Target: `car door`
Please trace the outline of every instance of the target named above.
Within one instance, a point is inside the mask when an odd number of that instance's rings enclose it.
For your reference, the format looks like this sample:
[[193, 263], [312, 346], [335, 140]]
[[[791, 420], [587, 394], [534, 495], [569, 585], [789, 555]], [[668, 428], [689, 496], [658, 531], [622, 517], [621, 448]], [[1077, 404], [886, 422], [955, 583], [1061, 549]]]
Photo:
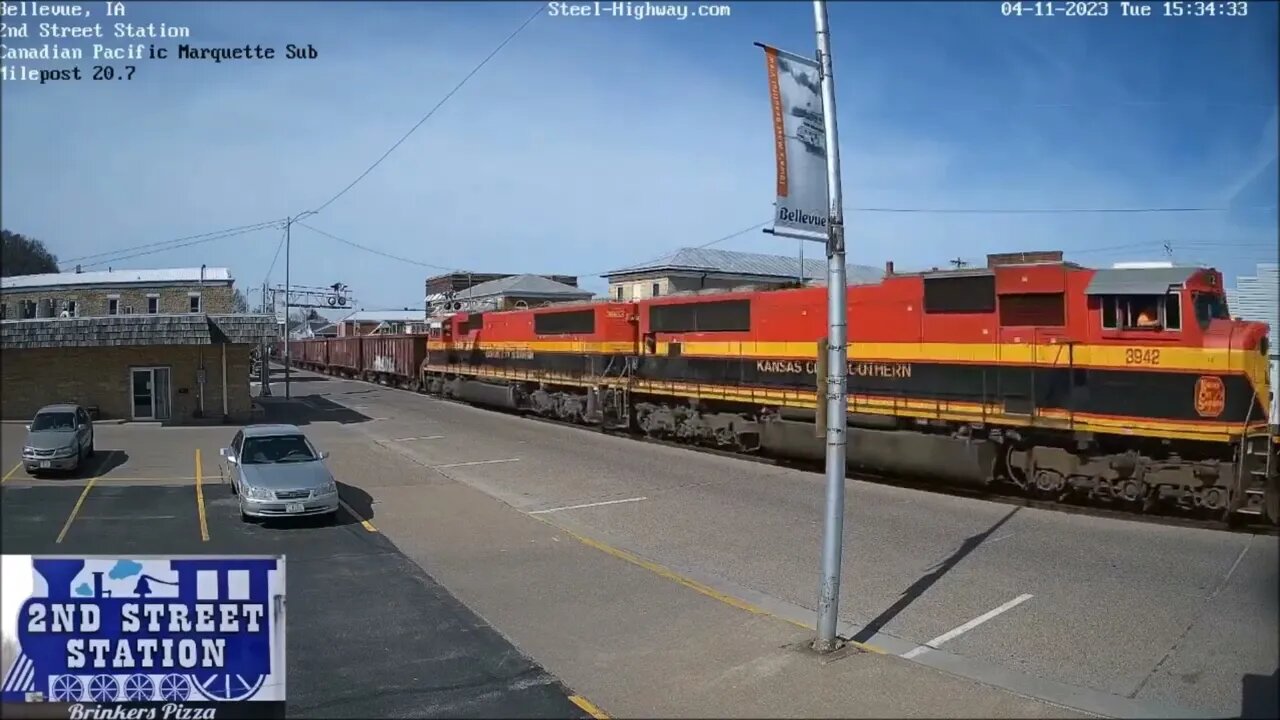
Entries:
[[[240, 487], [238, 475], [239, 465], [228, 462], [227, 458], [220, 456], [220, 469], [223, 477], [233, 484], [235, 493], [240, 493]], [[240, 450], [242, 443], [243, 435], [243, 431], [239, 431], [234, 437], [229, 447], [232, 455], [239, 461]]]
[[76, 415], [78, 446], [79, 453], [84, 453], [90, 445], [92, 432], [87, 414], [83, 408], [77, 408]]

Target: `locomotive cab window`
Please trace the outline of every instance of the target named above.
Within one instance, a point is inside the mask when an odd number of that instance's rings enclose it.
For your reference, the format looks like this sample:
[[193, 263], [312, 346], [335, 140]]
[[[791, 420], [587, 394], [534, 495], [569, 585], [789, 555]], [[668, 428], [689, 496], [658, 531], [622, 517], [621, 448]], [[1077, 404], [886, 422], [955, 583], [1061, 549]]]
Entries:
[[1169, 331], [1179, 331], [1181, 327], [1181, 295], [1175, 291], [1164, 295], [1125, 295], [1101, 297], [1101, 327], [1108, 330]]
[[1206, 293], [1195, 293], [1194, 298], [1195, 317], [1200, 328], [1206, 328], [1211, 321], [1216, 319], [1227, 320], [1230, 316], [1224, 299], [1221, 295]]

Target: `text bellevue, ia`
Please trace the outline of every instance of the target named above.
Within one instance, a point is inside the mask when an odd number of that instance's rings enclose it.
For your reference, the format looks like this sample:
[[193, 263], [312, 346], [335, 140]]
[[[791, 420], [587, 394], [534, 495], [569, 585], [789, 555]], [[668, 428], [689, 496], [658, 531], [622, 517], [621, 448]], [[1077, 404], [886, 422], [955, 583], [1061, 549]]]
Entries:
[[130, 602], [119, 605], [121, 638], [87, 638], [82, 636], [100, 632], [103, 627], [100, 606], [84, 603], [48, 603], [33, 601], [26, 608], [26, 630], [28, 634], [71, 634], [65, 644], [68, 668], [127, 669], [219, 668], [225, 665], [226, 634], [261, 633], [266, 608], [262, 603], [240, 602], [198, 602], [190, 605], [178, 602]]

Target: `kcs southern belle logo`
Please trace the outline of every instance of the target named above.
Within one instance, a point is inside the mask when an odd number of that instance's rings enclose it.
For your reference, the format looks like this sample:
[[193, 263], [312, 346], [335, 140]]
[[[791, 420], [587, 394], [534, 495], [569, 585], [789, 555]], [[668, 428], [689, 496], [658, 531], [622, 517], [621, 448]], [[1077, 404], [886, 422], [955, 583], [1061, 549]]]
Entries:
[[[49, 557], [29, 556], [30, 592], [16, 612], [6, 607], [5, 644], [11, 644], [10, 632], [16, 631], [18, 650], [2, 681], [3, 699], [6, 703], [41, 702], [69, 703], [71, 717], [100, 715], [100, 709], [115, 705], [161, 709], [154, 717], [213, 717], [218, 704], [249, 702], [266, 711], [261, 702], [283, 703], [285, 698], [284, 557]], [[4, 586], [24, 580], [19, 556], [5, 556]], [[88, 715], [75, 704], [97, 705]], [[14, 604], [6, 589], [6, 605]]]

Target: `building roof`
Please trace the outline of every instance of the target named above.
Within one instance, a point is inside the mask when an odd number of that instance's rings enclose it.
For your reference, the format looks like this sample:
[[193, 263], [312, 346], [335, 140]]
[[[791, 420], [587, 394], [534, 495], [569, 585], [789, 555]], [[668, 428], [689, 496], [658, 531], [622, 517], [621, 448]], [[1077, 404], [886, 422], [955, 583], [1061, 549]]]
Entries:
[[[653, 261], [614, 270], [604, 274], [605, 278], [628, 275], [656, 275], [671, 272], [701, 272], [764, 278], [794, 279], [800, 276], [800, 266], [798, 257], [702, 248], [683, 248]], [[851, 264], [846, 266], [848, 281], [852, 284], [880, 281], [884, 273], [880, 268]], [[806, 279], [826, 279], [826, 259], [820, 258], [805, 258], [804, 273]]]
[[455, 299], [464, 301], [468, 299], [502, 296], [537, 297], [567, 299], [590, 298], [593, 293], [537, 275], [524, 274], [511, 276], [478, 284], [467, 290], [458, 291], [455, 295]]
[[394, 310], [390, 311], [355, 311], [336, 322], [376, 323], [389, 322], [420, 322], [425, 320], [425, 313], [421, 310]]
[[273, 340], [276, 335], [275, 319], [269, 315], [146, 314], [82, 318], [49, 318], [5, 321], [0, 324], [0, 349], [17, 349], [120, 346], [196, 345], [210, 345], [215, 343], [250, 344]]
[[[73, 273], [52, 273], [4, 277], [0, 283], [0, 289], [11, 290], [90, 285], [192, 283], [202, 282], [202, 268], [191, 268], [148, 269], [138, 270], [115, 270]], [[233, 282], [229, 269], [224, 267], [204, 267], [203, 272], [203, 282]]]
[[1133, 295], [1166, 294], [1171, 287], [1180, 287], [1200, 269], [1193, 267], [1145, 267], [1143, 268], [1116, 268], [1096, 270], [1086, 290], [1087, 295]]

